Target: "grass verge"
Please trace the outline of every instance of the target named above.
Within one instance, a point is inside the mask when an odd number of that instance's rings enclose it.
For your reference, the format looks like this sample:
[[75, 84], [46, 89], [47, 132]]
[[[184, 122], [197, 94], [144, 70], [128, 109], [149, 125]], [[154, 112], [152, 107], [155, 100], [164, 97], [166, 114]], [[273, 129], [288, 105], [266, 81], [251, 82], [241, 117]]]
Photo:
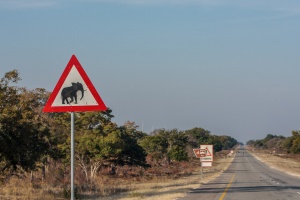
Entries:
[[138, 200], [142, 199], [147, 200], [173, 200], [177, 198], [185, 196], [187, 192], [188, 192], [192, 189], [199, 187], [202, 183], [206, 183], [220, 175], [223, 171], [227, 169], [232, 162], [233, 158], [221, 158], [214, 162], [213, 167], [208, 168], [204, 168], [203, 177], [201, 181], [200, 170], [199, 165], [194, 167], [199, 169], [190, 175], [185, 176], [181, 178], [175, 179], [170, 179], [168, 178], [164, 179], [158, 178], [146, 181], [141, 182], [131, 183], [129, 187], [132, 189], [126, 192], [106, 197], [100, 198], [102, 200]]
[[259, 160], [263, 162], [267, 165], [278, 170], [291, 175], [300, 177], [300, 159], [296, 155], [282, 154], [271, 154], [267, 151], [260, 150], [256, 150], [254, 151], [250, 151], [252, 154], [254, 156]]

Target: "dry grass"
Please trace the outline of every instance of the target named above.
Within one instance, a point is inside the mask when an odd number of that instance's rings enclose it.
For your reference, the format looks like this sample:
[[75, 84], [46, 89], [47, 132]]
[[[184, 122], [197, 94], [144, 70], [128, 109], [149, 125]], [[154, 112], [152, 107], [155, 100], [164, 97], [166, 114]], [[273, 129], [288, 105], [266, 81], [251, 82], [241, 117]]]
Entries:
[[49, 186], [45, 185], [32, 185], [30, 181], [22, 179], [15, 177], [13, 177], [9, 179], [11, 180], [7, 180], [5, 184], [1, 185], [0, 190], [0, 199], [2, 200], [6, 199], [13, 200], [38, 200], [42, 199], [45, 200], [49, 200], [58, 199], [57, 196], [58, 198], [57, 190], [56, 188], [49, 188]]
[[[113, 178], [109, 176], [99, 176], [93, 185], [85, 186], [89, 189], [78, 188], [78, 192], [81, 194], [79, 199], [85, 199], [120, 200], [139, 200], [137, 199], [153, 200], [157, 199], [162, 200], [172, 200], [185, 195], [191, 189], [199, 187], [201, 184], [209, 181], [220, 175], [232, 162], [233, 158], [219, 158], [213, 163], [213, 167], [204, 168], [203, 179], [201, 180], [199, 163], [197, 161], [193, 167], [194, 171], [195, 172], [188, 174], [183, 173], [180, 177], [174, 176], [156, 176], [149, 178], [146, 177], [142, 178]], [[33, 183], [27, 178], [18, 178], [14, 176], [1, 182], [0, 183], [0, 200], [36, 200], [41, 199], [46, 200], [63, 199], [63, 188], [51, 186], [48, 184], [39, 182]]]
[[291, 155], [285, 154], [270, 154], [269, 152], [265, 151], [261, 151], [255, 150], [257, 151], [251, 151], [252, 155], [253, 155], [259, 160], [263, 162], [269, 166], [273, 168], [275, 168], [285, 173], [292, 174], [292, 175], [300, 177], [300, 159], [294, 156], [293, 158]]
[[[113, 178], [110, 176], [99, 176], [93, 185], [85, 186], [89, 188], [79, 188], [78, 191], [81, 195], [81, 199], [88, 199], [93, 200], [97, 199], [108, 200], [138, 200], [142, 199], [147, 200], [173, 200], [179, 197], [183, 197], [191, 189], [199, 187], [201, 183], [205, 183], [215, 178], [228, 168], [234, 158], [223, 158], [225, 157], [214, 160], [213, 167], [204, 168], [203, 178], [201, 181], [199, 163], [197, 162], [193, 165], [194, 173], [183, 173], [181, 177], [169, 176], [156, 176], [149, 178], [146, 177], [142, 178], [137, 177], [127, 178]], [[44, 184], [39, 182], [33, 183], [28, 179], [13, 177], [9, 179], [1, 179], [0, 184], [0, 200], [36, 200], [41, 199], [46, 200], [63, 199], [63, 189], [60, 187], [51, 186], [48, 184]], [[251, 153], [260, 160], [264, 162], [271, 167], [276, 168], [284, 172], [287, 172], [300, 177], [300, 159], [295, 157], [292, 158], [287, 155], [282, 154], [278, 155], [271, 155], [270, 153], [262, 151], [256, 151]]]
[[177, 179], [167, 179], [169, 178], [163, 179], [159, 178], [141, 182], [132, 183], [127, 187], [132, 189], [128, 190], [130, 191], [124, 192], [116, 195], [100, 198], [103, 200], [110, 200], [114, 199], [119, 200], [138, 200], [142, 199], [147, 200], [172, 200], [181, 197], [185, 196], [187, 192], [194, 188], [200, 187], [201, 183], [205, 183], [215, 178], [221, 174], [232, 162], [233, 158], [222, 158], [214, 162], [214, 166], [210, 168], [204, 168], [203, 178], [201, 181], [200, 171], [200, 167], [195, 165], [195, 168], [199, 168], [197, 171], [190, 175]]

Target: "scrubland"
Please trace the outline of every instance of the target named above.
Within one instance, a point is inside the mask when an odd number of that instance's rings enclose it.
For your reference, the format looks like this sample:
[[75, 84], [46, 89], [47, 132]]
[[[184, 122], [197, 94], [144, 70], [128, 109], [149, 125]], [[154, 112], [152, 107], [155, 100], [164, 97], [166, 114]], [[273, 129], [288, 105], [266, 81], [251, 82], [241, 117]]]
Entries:
[[[203, 175], [201, 179], [200, 161], [196, 159], [189, 162], [172, 163], [171, 165], [159, 166], [155, 166], [146, 170], [126, 166], [118, 168], [115, 175], [107, 174], [104, 169], [97, 175], [93, 181], [88, 183], [84, 181], [84, 177], [76, 177], [76, 199], [87, 199], [94, 200], [98, 199], [105, 200], [137, 200], [141, 199], [150, 200], [173, 200], [186, 194], [189, 190], [199, 187], [201, 184], [209, 181], [220, 175], [231, 163], [234, 157], [227, 157], [227, 152], [216, 156], [212, 167], [203, 168]], [[15, 175], [8, 177], [1, 177], [0, 200], [39, 200], [70, 199], [68, 176], [60, 179], [50, 172], [57, 173], [53, 168], [48, 173], [48, 179], [43, 181], [40, 177], [40, 172], [35, 172], [33, 175], [29, 173], [21, 175]], [[277, 169], [300, 177], [300, 160], [299, 155], [281, 154], [273, 154], [267, 151], [250, 150], [251, 153], [258, 159], [270, 166]], [[58, 184], [58, 182], [66, 182], [62, 184]]]
[[[75, 182], [76, 188], [76, 193], [75, 195], [77, 199], [97, 199], [110, 200], [114, 199], [119, 200], [135, 200], [139, 199], [152, 200], [156, 199], [163, 200], [171, 200], [185, 195], [189, 190], [200, 186], [202, 182], [207, 182], [220, 174], [229, 166], [233, 159], [232, 157], [227, 157], [225, 152], [216, 156], [212, 167], [203, 168], [203, 174], [201, 179], [200, 161], [197, 158], [189, 162], [180, 162], [167, 165], [154, 166], [145, 170], [128, 166], [119, 167], [114, 175], [109, 174], [106, 169], [101, 170], [92, 182], [85, 182], [84, 177], [80, 176], [76, 173], [76, 178]], [[8, 177], [1, 177], [0, 199], [25, 200], [39, 200], [70, 199], [68, 176], [61, 177], [56, 175], [58, 172], [50, 168], [47, 173], [46, 180], [42, 180], [39, 171], [33, 173], [33, 176], [29, 173], [21, 175], [15, 175]]]

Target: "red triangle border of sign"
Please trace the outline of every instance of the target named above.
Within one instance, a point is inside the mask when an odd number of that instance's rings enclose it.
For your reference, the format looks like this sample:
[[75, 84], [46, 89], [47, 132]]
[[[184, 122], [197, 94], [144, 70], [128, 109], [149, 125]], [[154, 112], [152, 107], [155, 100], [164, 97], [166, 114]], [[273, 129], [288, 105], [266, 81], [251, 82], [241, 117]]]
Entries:
[[[48, 100], [45, 106], [44, 107], [43, 112], [72, 112], [79, 111], [77, 112], [92, 111], [103, 111], [107, 110], [107, 108], [103, 101], [98, 93], [78, 60], [75, 55], [72, 55], [72, 56], [61, 76], [55, 87]], [[98, 104], [98, 105], [76, 106], [52, 106], [53, 103], [64, 82], [69, 74], [73, 66], [77, 69], [83, 80]]]
[[209, 153], [205, 155], [209, 156], [212, 156], [211, 152], [208, 150], [208, 147], [206, 147], [206, 152], [207, 152]]

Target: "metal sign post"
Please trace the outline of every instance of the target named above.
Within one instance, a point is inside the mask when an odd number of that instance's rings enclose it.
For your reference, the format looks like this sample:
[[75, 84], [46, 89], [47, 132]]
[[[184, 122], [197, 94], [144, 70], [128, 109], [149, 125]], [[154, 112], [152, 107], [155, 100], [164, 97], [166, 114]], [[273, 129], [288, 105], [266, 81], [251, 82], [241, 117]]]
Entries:
[[71, 112], [71, 200], [74, 200], [74, 112]]
[[200, 158], [201, 174], [201, 183], [203, 180], [203, 167], [212, 167], [213, 157], [213, 145], [200, 145], [200, 148], [194, 149], [193, 148], [194, 153], [197, 158]]
[[203, 181], [203, 168], [201, 160], [201, 158], [200, 158], [201, 172], [201, 184]]
[[203, 163], [201, 162], [201, 158], [205, 157], [206, 155], [206, 149], [193, 149], [194, 153], [197, 158], [200, 158], [200, 165], [201, 169], [200, 170], [201, 182], [203, 182]]

